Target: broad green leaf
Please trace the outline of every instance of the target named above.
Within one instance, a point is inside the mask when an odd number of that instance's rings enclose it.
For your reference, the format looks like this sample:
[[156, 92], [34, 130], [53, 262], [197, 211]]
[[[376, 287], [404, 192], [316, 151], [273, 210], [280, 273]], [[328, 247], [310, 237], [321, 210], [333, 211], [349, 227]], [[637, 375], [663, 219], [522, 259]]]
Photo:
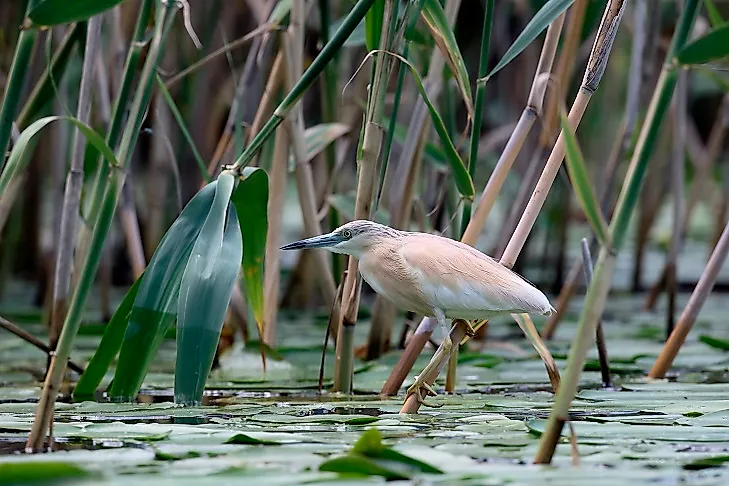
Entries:
[[259, 168], [244, 168], [243, 177], [233, 192], [231, 200], [235, 207], [244, 245], [244, 249], [242, 257], [242, 266], [247, 298], [262, 337], [265, 326], [264, 317], [264, 298], [263, 283], [264, 263], [268, 225], [267, 213], [269, 192], [269, 184], [267, 172]]
[[140, 285], [119, 355], [113, 382], [109, 391], [110, 397], [116, 400], [133, 400], [141, 386], [150, 364], [167, 331], [177, 316], [178, 300], [181, 279], [204, 221], [210, 211], [216, 191], [218, 180], [207, 185], [192, 198], [164, 236], [148, 265]]
[[372, 6], [365, 15], [364, 24], [365, 22], [365, 44], [368, 51], [371, 51], [379, 48], [385, 8], [385, 0], [375, 0]]
[[715, 4], [712, 0], [704, 0], [704, 5], [706, 9], [709, 19], [713, 28], [717, 28], [725, 22]]
[[76, 401], [93, 398], [95, 392], [119, 351], [121, 347], [141, 281], [144, 276], [144, 272], [133, 284], [106, 326], [103, 336], [94, 354], [73, 390], [73, 399]]
[[10, 154], [0, 177], [0, 205], [4, 202], [2, 197], [7, 197], [7, 190], [16, 179], [22, 176], [31, 158], [32, 147], [30, 145], [33, 137], [51, 123], [57, 121], [67, 121], [72, 123], [84, 136], [89, 143], [100, 152], [111, 166], [120, 166], [113, 152], [100, 135], [89, 126], [74, 117], [68, 116], [48, 116], [35, 121], [22, 131]]
[[35, 25], [42, 26], [48, 26], [81, 21], [86, 20], [116, 6], [123, 0], [43, 0], [28, 13], [28, 16]]
[[329, 145], [342, 136], [349, 132], [350, 127], [342, 123], [324, 123], [313, 126], [306, 129], [304, 134], [306, 153], [306, 162], [311, 161]]
[[433, 126], [443, 145], [444, 153], [453, 173], [454, 179], [459, 192], [464, 198], [472, 198], [475, 193], [473, 182], [467, 169], [462, 159], [458, 153], [450, 137], [442, 119], [438, 111], [429, 98], [426, 91], [419, 74], [413, 65], [403, 57], [393, 53], [387, 54], [395, 57], [408, 67], [413, 76], [417, 87], [430, 113]]
[[681, 49], [677, 54], [677, 59], [679, 63], [684, 65], [693, 64], [703, 64], [729, 56], [729, 25], [725, 25], [721, 27], [716, 28], [704, 36], [690, 43]]
[[66, 482], [73, 480], [85, 483], [84, 479], [89, 478], [90, 473], [76, 465], [71, 463], [62, 462], [60, 461], [38, 461], [16, 462], [7, 462], [0, 465], [0, 484], [9, 485], [34, 484], [54, 484]]
[[174, 392], [175, 402], [187, 405], [200, 403], [219, 340], [221, 330], [239, 271], [243, 253], [242, 239], [235, 208], [230, 200], [236, 180], [232, 174], [225, 172], [219, 176], [213, 203], [193, 248], [180, 283], [178, 306], [177, 349]]
[[570, 7], [574, 0], [549, 0], [535, 15], [527, 25], [494, 68], [490, 72], [487, 76], [487, 79], [494, 75], [514, 59], [561, 14]]
[[441, 5], [438, 0], [425, 0], [422, 9], [421, 14], [443, 56], [446, 60], [456, 80], [458, 86], [467, 108], [469, 116], [473, 117], [474, 109], [468, 74], [463, 57], [461, 53], [453, 31], [450, 26], [446, 15]]
[[609, 243], [608, 228], [590, 181], [582, 154], [574, 133], [565, 112], [561, 109], [560, 114], [561, 127], [566, 149], [566, 165], [578, 200], [600, 244], [605, 245]]

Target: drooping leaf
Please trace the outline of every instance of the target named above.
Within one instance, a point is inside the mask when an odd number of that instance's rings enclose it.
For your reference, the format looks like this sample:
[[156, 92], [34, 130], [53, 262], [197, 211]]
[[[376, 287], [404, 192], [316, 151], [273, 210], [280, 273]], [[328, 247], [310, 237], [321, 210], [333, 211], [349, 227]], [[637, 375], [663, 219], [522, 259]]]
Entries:
[[189, 202], [164, 236], [148, 265], [141, 282], [121, 348], [113, 382], [109, 392], [111, 398], [117, 400], [131, 400], [137, 394], [152, 360], [168, 329], [177, 316], [178, 297], [182, 276], [198, 236], [212, 205], [218, 181], [216, 180], [206, 186]]
[[576, 196], [601, 246], [608, 244], [608, 227], [602, 213], [587, 172], [583, 156], [565, 111], [561, 109], [560, 114], [561, 127], [564, 138], [566, 151], [566, 164]]
[[446, 60], [456, 80], [458, 86], [467, 108], [469, 116], [473, 117], [474, 109], [468, 74], [462, 54], [456, 40], [455, 35], [449, 24], [446, 14], [438, 0], [424, 0], [424, 2], [421, 14], [433, 37], [437, 46]]
[[144, 272], [132, 285], [105, 328], [103, 336], [93, 356], [80, 377], [73, 391], [73, 397], [75, 401], [91, 399], [104, 376], [119, 352], [128, 324], [141, 281], [144, 276]]
[[27, 15], [35, 25], [42, 26], [49, 26], [86, 20], [116, 6], [123, 0], [43, 0], [32, 9]]
[[231, 200], [236, 209], [238, 221], [244, 244], [242, 263], [247, 298], [262, 337], [265, 326], [264, 317], [264, 298], [263, 283], [264, 263], [268, 225], [268, 212], [269, 183], [267, 174], [262, 168], [244, 168], [242, 179], [233, 192]]
[[78, 119], [70, 116], [48, 116], [35, 121], [22, 131], [10, 154], [0, 177], [0, 202], [7, 191], [8, 187], [25, 171], [30, 160], [30, 144], [34, 136], [51, 123], [57, 121], [69, 121], [81, 132], [89, 143], [101, 153], [111, 166], [120, 166], [113, 152], [99, 134], [89, 126]]
[[573, 0], [548, 0], [535, 15], [527, 25], [494, 68], [488, 73], [487, 78], [494, 75], [519, 55], [544, 30], [575, 1]]
[[422, 98], [425, 102], [431, 116], [433, 127], [441, 140], [446, 158], [451, 168], [458, 191], [463, 197], [472, 198], [475, 193], [473, 182], [466, 166], [456, 149], [450, 137], [443, 121], [438, 111], [429, 98], [426, 91], [419, 74], [413, 65], [403, 57], [393, 53], [387, 54], [395, 57], [408, 67], [415, 81]]
[[379, 48], [385, 8], [385, 0], [375, 0], [371, 8], [370, 8], [365, 16], [365, 44], [368, 51], [371, 51]]
[[729, 25], [725, 25], [716, 28], [707, 34], [683, 47], [677, 54], [677, 59], [679, 63], [684, 65], [695, 64], [703, 64], [729, 56]]
[[306, 163], [312, 160], [319, 154], [329, 145], [342, 136], [349, 132], [350, 127], [342, 123], [323, 123], [318, 125], [313, 126], [306, 129], [304, 134], [306, 153]]
[[236, 180], [232, 174], [225, 172], [219, 176], [213, 203], [198, 236], [181, 279], [178, 304], [177, 348], [174, 397], [176, 403], [188, 405], [200, 403], [206, 382], [218, 344], [221, 330], [239, 271], [243, 253], [243, 245], [235, 207], [230, 200]]

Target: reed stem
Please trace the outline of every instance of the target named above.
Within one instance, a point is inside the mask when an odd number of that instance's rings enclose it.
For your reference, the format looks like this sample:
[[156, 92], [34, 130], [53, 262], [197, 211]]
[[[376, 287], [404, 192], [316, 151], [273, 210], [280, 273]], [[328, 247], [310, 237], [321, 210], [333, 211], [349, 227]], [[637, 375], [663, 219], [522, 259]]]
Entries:
[[124, 181], [125, 171], [128, 168], [150, 98], [159, 56], [163, 50], [166, 39], [173, 22], [177, 7], [175, 3], [169, 2], [157, 11], [153, 36], [145, 64], [139, 79], [139, 88], [135, 96], [117, 154], [117, 158], [122, 165], [111, 173], [104, 192], [101, 206], [94, 227], [90, 244], [90, 251], [81, 268], [78, 284], [71, 300], [56, 351], [52, 359], [38, 404], [34, 421], [26, 446], [26, 451], [33, 452], [40, 450], [43, 444], [46, 433], [51, 425], [55, 401], [64, 375], [75, 337], [79, 329], [82, 313], [101, 258], [102, 251], [114, 214]]
[[[608, 388], [612, 386], [610, 371], [609, 359], [601, 320], [597, 325], [596, 330], [596, 342], [603, 386]], [[583, 261], [583, 272], [586, 285], [589, 286], [593, 276], [593, 265], [590, 247], [587, 238], [581, 239], [581, 246]]]
[[[21, 98], [21, 94], [29, 68], [32, 53], [38, 34], [38, 28], [22, 28], [19, 35], [17, 45], [8, 76], [0, 112], [0, 167], [4, 168], [6, 153], [10, 144], [12, 130]], [[26, 9], [26, 14], [31, 11], [41, 0], [29, 0]]]
[[[528, 134], [541, 111], [546, 89], [546, 79], [551, 71], [559, 39], [564, 24], [565, 12], [549, 25], [530, 92], [527, 105], [523, 111], [489, 179], [476, 208], [463, 234], [461, 241], [472, 246], [475, 246], [493, 206], [511, 168], [522, 148]], [[436, 324], [435, 320], [427, 317], [421, 320], [413, 337], [407, 345], [406, 352], [402, 353], [394, 368], [380, 392], [384, 397], [396, 394], [431, 336]]]
[[[357, 186], [354, 215], [354, 219], [371, 219], [376, 192], [377, 172], [377, 163], [382, 145], [383, 136], [382, 123], [384, 115], [385, 98], [390, 64], [385, 53], [379, 52], [376, 57], [367, 110], [361, 148], [358, 163]], [[337, 336], [335, 365], [334, 391], [351, 393], [354, 356], [354, 329], [357, 318], [362, 282], [358, 272], [358, 261], [350, 256], [348, 260], [347, 273], [343, 285], [343, 294]], [[391, 26], [395, 24], [397, 19], [393, 18], [393, 0], [386, 0], [382, 26], [382, 33], [389, 33]], [[389, 35], [380, 35], [380, 49], [390, 52]]]
[[[598, 87], [606, 67], [624, 10], [625, 4], [623, 0], [612, 0], [606, 7], [600, 24], [583, 79], [582, 85], [570, 110], [568, 118], [571, 129], [575, 132], [586, 109], [591, 96]], [[559, 136], [525, 211], [500, 261], [501, 264], [511, 268], [514, 264], [539, 213], [565, 156], [564, 132], [560, 132]], [[415, 394], [410, 394], [401, 409], [401, 413], [417, 413], [421, 404]], [[453, 334], [454, 330], [451, 334], [452, 342], [461, 342]], [[560, 385], [558, 394], [562, 392], [564, 386]], [[543, 345], [543, 343], [533, 343], [533, 345]], [[429, 385], [434, 382], [428, 381]]]
[[712, 289], [721, 268], [724, 263], [729, 252], [729, 223], [727, 223], [716, 246], [713, 251], [702, 275], [679, 319], [675, 328], [669, 337], [662, 350], [648, 374], [648, 378], [657, 379], [664, 378], [695, 322], [696, 318]]
[[[660, 127], [670, 104], [677, 77], [672, 60], [678, 50], [685, 44], [698, 12], [701, 2], [697, 0], [688, 0], [679, 20], [669, 51], [636, 146], [610, 227], [610, 240], [613, 247], [602, 247], [599, 254], [593, 278], [588, 290], [578, 329], [569, 353], [567, 368], [563, 376], [562, 384], [557, 394], [545, 429], [534, 462], [540, 464], [550, 463], [576, 391], [588, 349], [595, 334], [596, 325], [603, 311], [611, 283], [617, 252], [622, 247], [630, 220], [640, 192], [645, 172], [653, 151]], [[623, 10], [622, 2], [611, 2], [608, 8]]]
[[[86, 142], [78, 128], [74, 133], [70, 167], [66, 180], [57, 252], [56, 257], [49, 347], [55, 351], [65, 317], [67, 301], [70, 291], [73, 256], [77, 234], [77, 223], [84, 175], [83, 166]], [[100, 50], [102, 16], [96, 16], [87, 21], [87, 33], [77, 111], [77, 118], [85, 124], [89, 123], [92, 92], [96, 68], [97, 57]]]
[[264, 142], [270, 137], [292, 108], [300, 99], [336, 54], [363, 18], [375, 0], [359, 0], [355, 5], [342, 23], [340, 27], [307, 69], [293, 88], [284, 98], [275, 110], [273, 114], [230, 168], [235, 172], [240, 172], [253, 158], [260, 150]]

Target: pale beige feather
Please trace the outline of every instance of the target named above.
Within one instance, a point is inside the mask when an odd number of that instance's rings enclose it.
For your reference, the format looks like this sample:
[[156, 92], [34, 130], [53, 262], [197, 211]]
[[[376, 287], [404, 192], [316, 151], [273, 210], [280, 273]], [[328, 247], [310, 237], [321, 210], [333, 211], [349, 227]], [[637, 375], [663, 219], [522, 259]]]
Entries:
[[403, 233], [399, 237], [382, 239], [375, 244], [363, 255], [361, 267], [362, 276], [379, 294], [388, 296], [397, 306], [426, 315], [433, 315], [433, 308], [440, 308], [448, 318], [478, 319], [504, 313], [531, 313], [548, 314], [554, 310], [544, 294], [516, 273], [471, 246], [446, 238], [423, 233]]

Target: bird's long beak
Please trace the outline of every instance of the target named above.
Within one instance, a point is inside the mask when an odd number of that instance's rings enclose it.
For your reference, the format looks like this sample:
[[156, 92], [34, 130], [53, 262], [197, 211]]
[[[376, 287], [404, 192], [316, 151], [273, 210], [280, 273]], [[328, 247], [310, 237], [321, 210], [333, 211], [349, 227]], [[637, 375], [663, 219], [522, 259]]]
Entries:
[[282, 246], [281, 250], [305, 249], [331, 247], [343, 241], [342, 237], [338, 234], [334, 233], [329, 233], [327, 234], [321, 235], [301, 240]]

